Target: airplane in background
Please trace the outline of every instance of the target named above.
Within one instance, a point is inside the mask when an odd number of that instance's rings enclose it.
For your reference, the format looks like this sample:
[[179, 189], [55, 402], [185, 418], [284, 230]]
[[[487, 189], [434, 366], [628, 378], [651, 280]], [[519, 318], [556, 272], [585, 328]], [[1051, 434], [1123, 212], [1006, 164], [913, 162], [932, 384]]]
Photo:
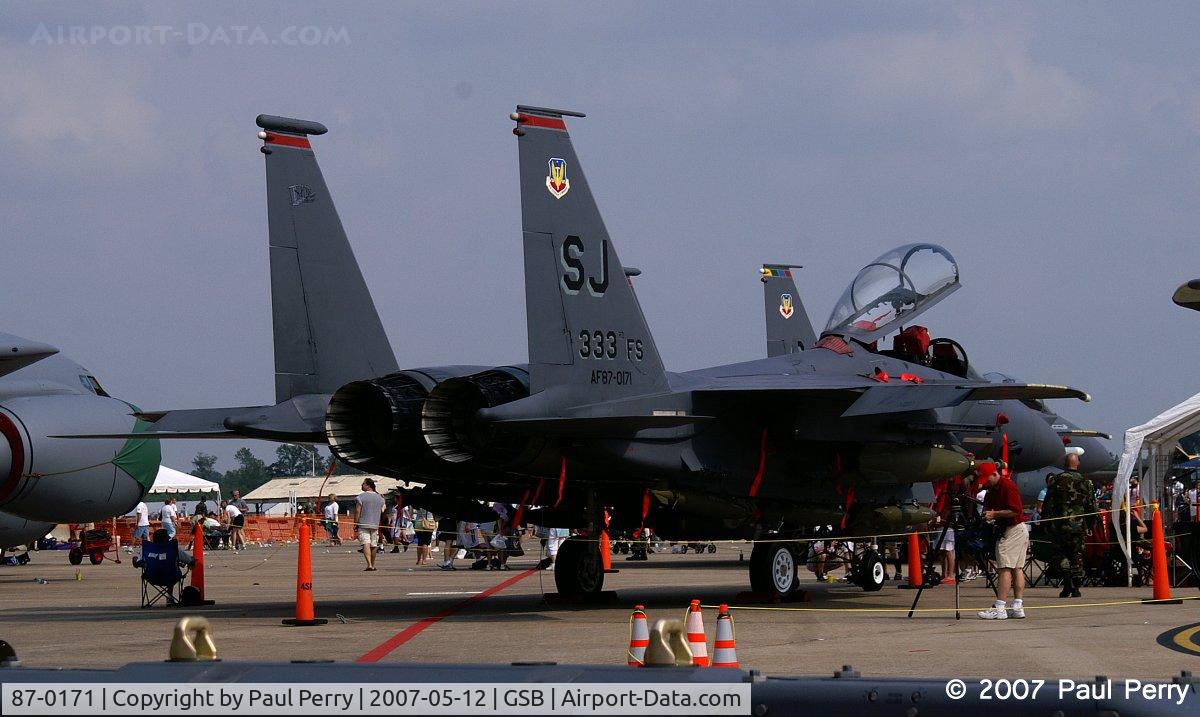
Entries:
[[[56, 347], [8, 334], [0, 334], [0, 539], [0, 549], [24, 545], [45, 535], [58, 523], [96, 521], [126, 513], [140, 501], [154, 481], [161, 460], [158, 441], [139, 435], [149, 424], [134, 418], [135, 407], [108, 395], [90, 371], [61, 355]], [[128, 437], [82, 442], [61, 439], [62, 434], [80, 432], [130, 433]]]
[[[650, 525], [665, 539], [772, 538], [755, 544], [749, 567], [753, 589], [783, 595], [796, 591], [802, 548], [813, 525], [833, 524], [852, 531], [921, 523], [930, 516], [912, 500], [912, 485], [962, 473], [973, 463], [937, 412], [968, 402], [1088, 397], [1066, 386], [989, 382], [869, 349], [875, 340], [929, 308], [958, 286], [958, 268], [948, 251], [930, 244], [905, 247], [899, 273], [886, 267], [870, 281], [870, 302], [841, 301], [822, 339], [794, 353], [682, 373], [666, 371], [624, 267], [600, 216], [565, 125], [572, 112], [520, 105], [513, 114], [519, 154], [529, 362], [494, 366], [450, 365], [399, 371], [314, 156], [309, 138], [327, 132], [319, 123], [263, 115], [258, 118], [266, 158], [277, 395], [276, 405], [144, 413], [157, 437], [250, 437], [291, 442], [326, 442], [338, 458], [365, 471], [420, 481], [447, 501], [495, 500], [544, 507], [527, 513], [533, 523], [598, 531], [608, 512], [615, 530]], [[587, 594], [601, 591], [604, 576], [596, 541], [577, 537], [565, 541], [556, 559], [555, 582], [560, 593]], [[882, 562], [868, 546], [856, 559], [859, 583], [868, 591], [882, 586]], [[900, 275], [920, 275], [920, 287], [896, 282]]]
[[[1111, 470], [1116, 457], [1102, 441], [1112, 437], [1102, 432], [1082, 428], [1050, 410], [1040, 398], [1019, 400], [966, 402], [950, 410], [945, 419], [947, 425], [957, 425], [956, 433], [963, 446], [980, 459], [998, 459], [1001, 455], [1004, 434], [1009, 438], [1009, 462], [1014, 471], [1014, 479], [1026, 499], [1032, 502], [1045, 486], [1045, 477], [1056, 469], [1061, 469], [1066, 447], [1080, 449], [1080, 471], [1086, 475], [1101, 475]], [[760, 276], [763, 290], [768, 357], [802, 350], [815, 344], [817, 337], [795, 283], [794, 270], [803, 267], [793, 264], [770, 263], [761, 265]], [[1004, 384], [1017, 384], [1018, 380], [1007, 374], [991, 372], [980, 375], [971, 367], [960, 345], [949, 339], [928, 339], [925, 327], [911, 326], [908, 330], [900, 329], [889, 353], [910, 357], [930, 365], [938, 365], [964, 377]], [[880, 259], [866, 266], [878, 266]]]

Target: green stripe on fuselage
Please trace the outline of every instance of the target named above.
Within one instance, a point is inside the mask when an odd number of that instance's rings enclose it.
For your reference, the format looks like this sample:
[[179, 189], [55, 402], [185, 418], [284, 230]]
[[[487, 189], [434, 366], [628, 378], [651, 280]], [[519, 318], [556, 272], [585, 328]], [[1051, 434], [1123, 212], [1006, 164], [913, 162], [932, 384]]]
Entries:
[[[113, 465], [125, 471], [139, 484], [143, 487], [143, 494], [150, 489], [156, 478], [161, 462], [161, 452], [159, 440], [155, 438], [129, 438], [113, 460]], [[136, 418], [132, 433], [142, 433], [151, 429], [152, 423]], [[129, 403], [131, 409], [136, 413], [139, 409]]]

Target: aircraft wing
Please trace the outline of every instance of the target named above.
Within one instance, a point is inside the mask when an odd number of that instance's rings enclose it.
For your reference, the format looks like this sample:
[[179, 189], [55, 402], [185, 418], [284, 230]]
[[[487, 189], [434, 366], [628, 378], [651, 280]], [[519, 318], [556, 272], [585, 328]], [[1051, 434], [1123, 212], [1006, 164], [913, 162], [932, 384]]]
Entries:
[[798, 380], [796, 376], [746, 376], [723, 378], [719, 384], [698, 388], [696, 393], [744, 393], [748, 396], [762, 397], [841, 396], [854, 401], [842, 415], [846, 417], [906, 412], [956, 406], [966, 401], [1028, 399], [1073, 398], [1088, 401], [1091, 397], [1080, 390], [1065, 386], [1034, 384], [994, 384], [986, 382], [925, 382], [920, 384], [904, 382], [880, 383], [864, 378], [847, 380], [843, 377], [816, 377]]
[[324, 428], [325, 411], [329, 396], [322, 394], [305, 394], [275, 405], [176, 410], [138, 413], [137, 417], [152, 423], [150, 431], [133, 434], [98, 434], [55, 436], [62, 438], [106, 438], [127, 437], [173, 439], [215, 439], [245, 437], [299, 443], [326, 443]]
[[1057, 434], [1064, 436], [1099, 438], [1107, 440], [1111, 440], [1112, 436], [1109, 434], [1098, 430], [1090, 429], [1069, 428], [1067, 429], [1055, 429]]
[[58, 353], [60, 349], [47, 344], [31, 341], [13, 336], [8, 336], [9, 341], [0, 341], [0, 376], [6, 375]]
[[491, 424], [511, 432], [574, 438], [593, 438], [631, 436], [642, 430], [666, 429], [706, 423], [716, 419], [710, 416], [666, 414], [662, 415], [624, 415], [573, 417], [559, 417], [493, 420]]

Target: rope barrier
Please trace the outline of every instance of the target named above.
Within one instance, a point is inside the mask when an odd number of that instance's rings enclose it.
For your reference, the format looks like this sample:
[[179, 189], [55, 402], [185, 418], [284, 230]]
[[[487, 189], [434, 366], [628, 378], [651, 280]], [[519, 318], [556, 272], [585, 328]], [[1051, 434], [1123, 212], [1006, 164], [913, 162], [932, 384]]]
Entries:
[[[712, 538], [702, 538], [666, 541], [684, 544], [698, 543], [705, 544], [712, 544], [718, 547], [729, 546], [735, 549], [739, 546], [785, 542], [804, 542], [827, 541], [854, 542], [864, 541], [877, 542], [881, 539], [896, 539], [882, 542], [897, 542], [914, 532], [920, 535], [940, 535], [941, 528], [924, 530], [847, 536], [841, 535], [815, 535], [796, 537], [779, 537], [750, 539]], [[1090, 513], [1039, 519], [1038, 524], [1055, 521], [1094, 516], [1109, 512], [1105, 510]], [[299, 519], [321, 524], [327, 522], [324, 518], [313, 516], [300, 516]], [[373, 524], [349, 523], [352, 529], [370, 529], [379, 527]], [[439, 536], [473, 535], [473, 533], [460, 533], [456, 531], [437, 531]], [[599, 543], [601, 539], [582, 536], [570, 536], [574, 540]], [[645, 542], [638, 539], [611, 538], [615, 542]], [[1087, 542], [1088, 545], [1117, 545], [1115, 541], [1107, 542]], [[1188, 534], [1172, 534], [1167, 538], [1178, 538]], [[1052, 541], [1038, 540], [1031, 540], [1037, 543], [1048, 543]], [[389, 530], [391, 526], [385, 526], [379, 529]], [[497, 534], [485, 533], [491, 537]], [[347, 524], [339, 522], [339, 526]]]
[[[728, 605], [728, 610], [771, 611], [800, 612], [859, 612], [886, 613], [895, 612], [908, 613], [910, 608], [845, 608], [750, 606], [742, 606]], [[1024, 606], [1024, 610], [1051, 609], [1067, 609], [1148, 604], [1160, 601], [1135, 599], [1129, 600], [1089, 603], [1077, 603]], [[944, 608], [917, 608], [913, 612], [936, 613], [951, 613], [956, 610], [952, 605]], [[1191, 596], [1175, 599], [1188, 600], [1200, 600], [1200, 596]], [[718, 605], [703, 605], [704, 608], [718, 608]]]

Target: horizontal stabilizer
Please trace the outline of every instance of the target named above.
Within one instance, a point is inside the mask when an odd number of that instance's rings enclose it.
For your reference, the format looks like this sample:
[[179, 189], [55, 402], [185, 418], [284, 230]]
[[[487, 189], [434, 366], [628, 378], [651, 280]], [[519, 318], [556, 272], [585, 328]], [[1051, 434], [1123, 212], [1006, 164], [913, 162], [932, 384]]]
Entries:
[[297, 443], [325, 443], [324, 420], [329, 396], [322, 394], [305, 394], [271, 406], [252, 406], [143, 412], [134, 415], [153, 424], [149, 432], [133, 434], [99, 434], [56, 436], [63, 438], [103, 438], [132, 437], [172, 439], [197, 439], [246, 437]]
[[642, 430], [675, 428], [682, 426], [700, 424], [715, 420], [710, 416], [678, 415], [624, 415], [612, 416], [511, 419], [494, 421], [490, 424], [513, 432], [576, 438], [630, 436]]
[[134, 433], [92, 434], [52, 435], [47, 437], [58, 439], [130, 439], [134, 438], [143, 439], [221, 439], [240, 438], [239, 434], [232, 431], [192, 432], [160, 432], [149, 431]]
[[27, 340], [19, 337], [8, 335], [0, 335], [0, 376], [6, 375], [58, 353], [59, 349], [51, 345]]

